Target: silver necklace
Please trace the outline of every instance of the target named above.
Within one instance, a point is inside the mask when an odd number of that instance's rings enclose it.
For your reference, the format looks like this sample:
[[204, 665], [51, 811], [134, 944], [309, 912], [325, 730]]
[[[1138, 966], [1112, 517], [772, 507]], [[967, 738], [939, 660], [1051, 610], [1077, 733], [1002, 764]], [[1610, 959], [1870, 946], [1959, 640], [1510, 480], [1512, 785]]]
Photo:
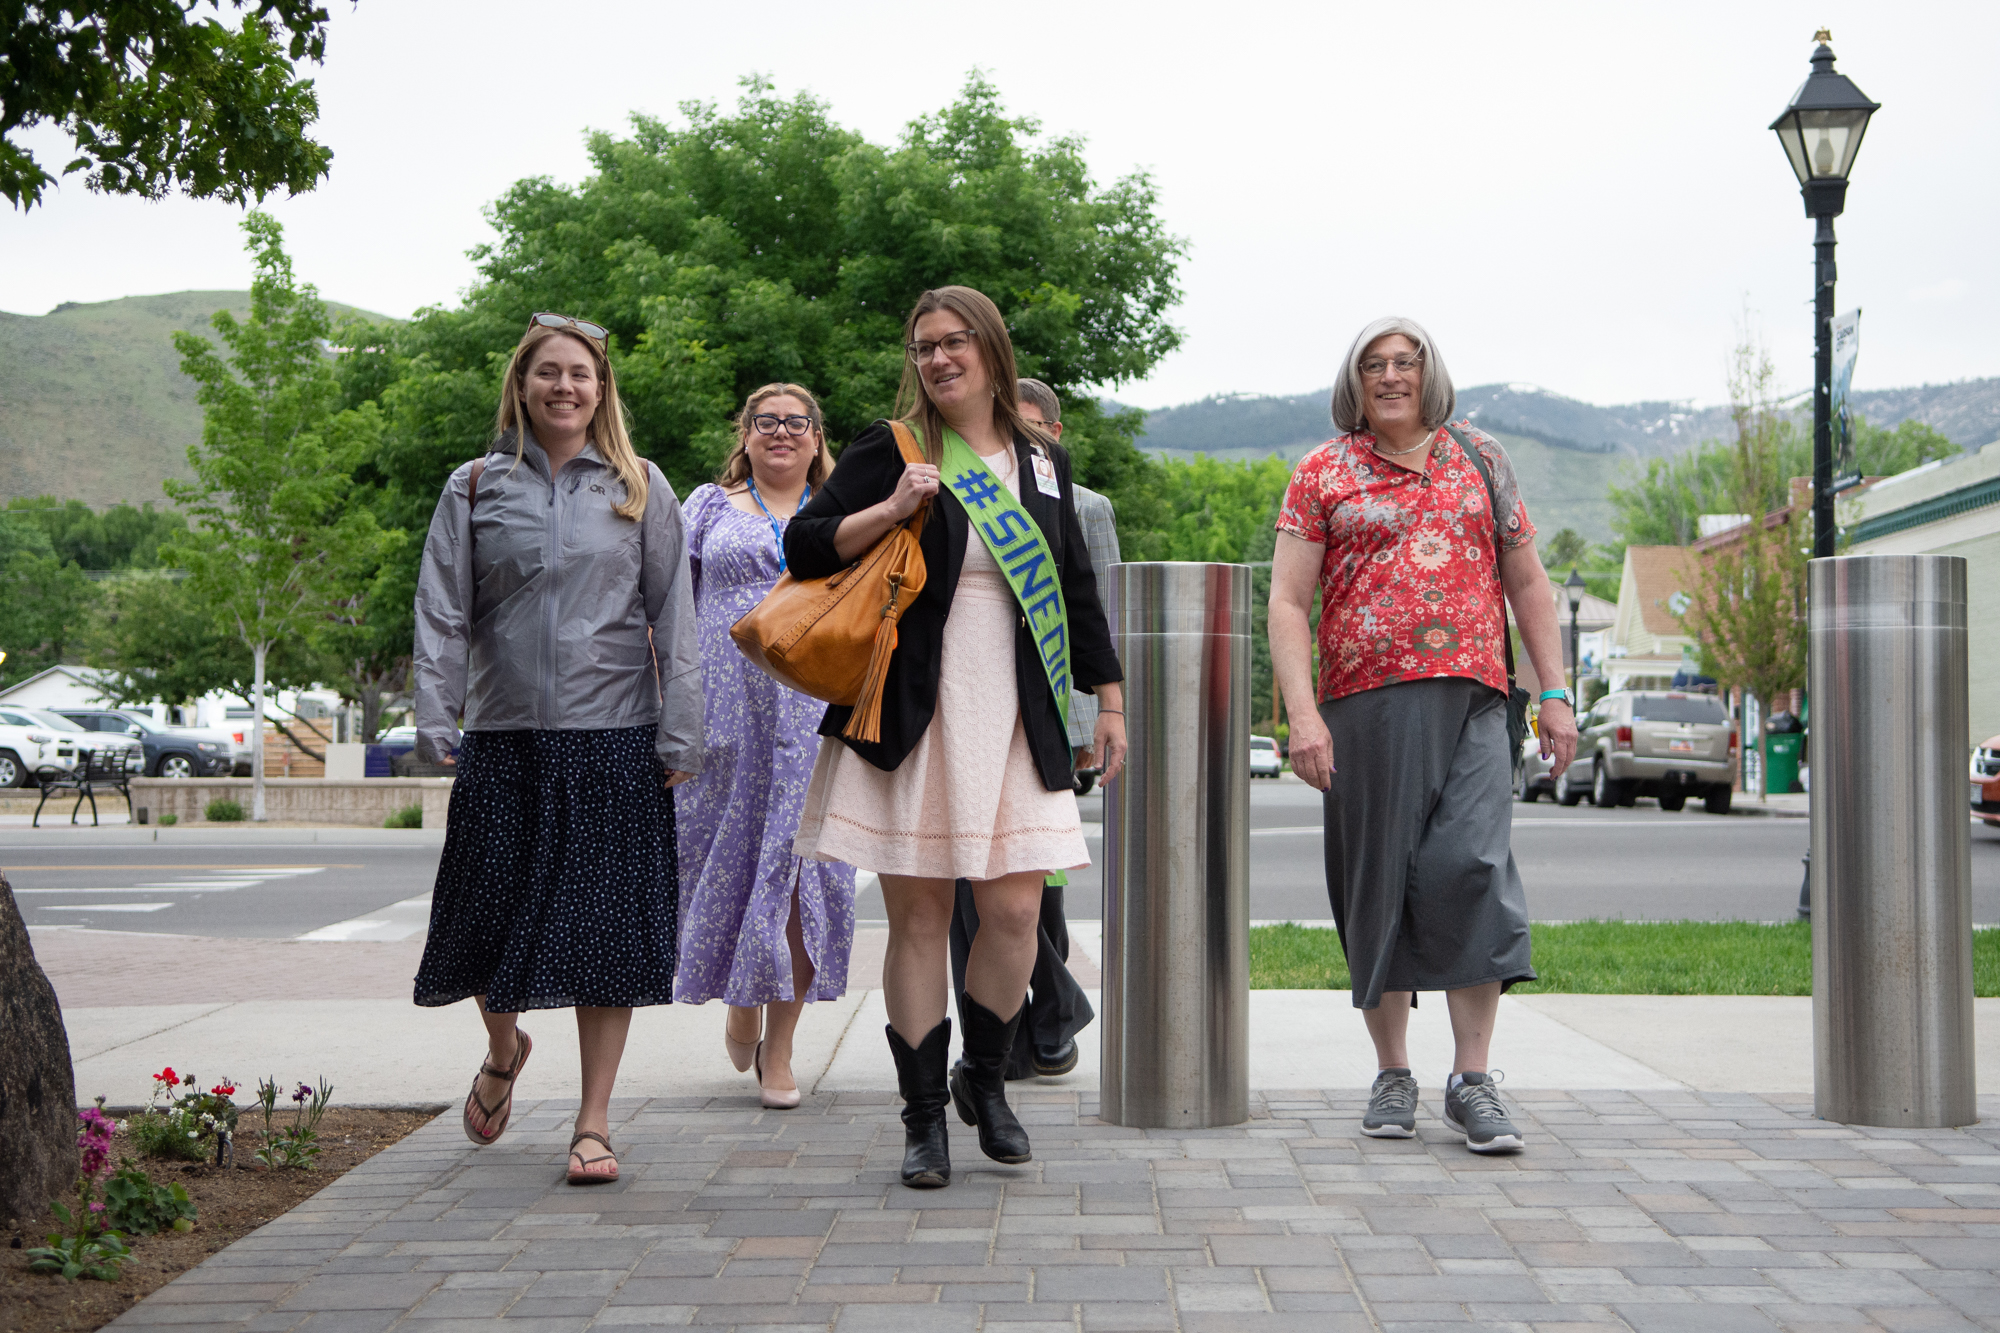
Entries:
[[1434, 432], [1429, 434], [1417, 444], [1401, 450], [1390, 451], [1382, 449], [1378, 441], [1373, 447], [1376, 452], [1386, 457], [1396, 457], [1415, 452], [1434, 443]]

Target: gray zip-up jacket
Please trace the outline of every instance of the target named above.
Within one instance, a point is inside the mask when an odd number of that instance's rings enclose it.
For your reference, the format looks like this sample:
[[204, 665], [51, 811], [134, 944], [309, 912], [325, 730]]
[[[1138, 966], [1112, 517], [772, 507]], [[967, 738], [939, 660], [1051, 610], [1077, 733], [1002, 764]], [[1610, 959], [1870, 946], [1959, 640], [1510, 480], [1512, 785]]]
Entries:
[[517, 467], [511, 434], [495, 443], [480, 479], [475, 509], [467, 506], [471, 462], [460, 466], [446, 482], [426, 540], [415, 603], [415, 707], [419, 757], [435, 762], [457, 749], [461, 713], [466, 730], [605, 730], [657, 724], [656, 754], [668, 770], [698, 772], [702, 756], [703, 696], [686, 541], [679, 502], [663, 475], [649, 462], [649, 503], [637, 523], [612, 511], [625, 492], [593, 444], [567, 464], [552, 486], [547, 457], [530, 433]]

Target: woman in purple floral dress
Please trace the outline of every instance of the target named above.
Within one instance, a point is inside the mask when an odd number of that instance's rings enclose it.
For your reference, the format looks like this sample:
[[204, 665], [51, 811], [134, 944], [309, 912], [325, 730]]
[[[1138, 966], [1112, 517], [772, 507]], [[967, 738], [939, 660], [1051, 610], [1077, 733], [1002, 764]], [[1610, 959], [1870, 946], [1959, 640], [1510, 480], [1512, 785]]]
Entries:
[[783, 570], [782, 528], [830, 472], [819, 404], [798, 385], [771, 384], [752, 392], [737, 420], [738, 443], [716, 483], [700, 486], [684, 502], [707, 714], [700, 776], [676, 790], [676, 807], [682, 916], [673, 1000], [697, 1005], [719, 997], [728, 1005], [725, 1040], [736, 1069], [755, 1071], [765, 1107], [795, 1107], [801, 1098], [791, 1068], [793, 1035], [805, 1001], [839, 998], [845, 989], [853, 932], [854, 869], [846, 864], [801, 859], [791, 850], [818, 750], [823, 703], [780, 685], [744, 658], [730, 638], [730, 628], [760, 601]]

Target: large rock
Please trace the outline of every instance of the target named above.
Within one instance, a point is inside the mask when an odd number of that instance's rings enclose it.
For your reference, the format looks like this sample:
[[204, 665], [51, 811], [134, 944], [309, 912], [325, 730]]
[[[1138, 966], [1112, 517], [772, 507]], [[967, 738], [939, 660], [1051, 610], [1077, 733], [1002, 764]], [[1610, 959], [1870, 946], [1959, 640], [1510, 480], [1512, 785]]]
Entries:
[[71, 1194], [79, 1171], [74, 1075], [65, 1027], [53, 988], [34, 955], [28, 932], [4, 873], [0, 873], [0, 1222], [40, 1217], [51, 1201]]

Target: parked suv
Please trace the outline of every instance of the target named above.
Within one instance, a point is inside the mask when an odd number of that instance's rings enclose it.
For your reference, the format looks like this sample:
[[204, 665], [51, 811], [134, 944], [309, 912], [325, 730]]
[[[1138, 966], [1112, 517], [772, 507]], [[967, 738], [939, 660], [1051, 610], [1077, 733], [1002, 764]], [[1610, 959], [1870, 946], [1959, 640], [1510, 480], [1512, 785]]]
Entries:
[[0, 706], [0, 789], [36, 785], [41, 778], [74, 769], [77, 751], [74, 733], [50, 726], [28, 710]]
[[221, 738], [171, 729], [136, 711], [112, 709], [62, 709], [61, 714], [87, 730], [136, 738], [144, 751], [144, 775], [150, 777], [181, 778], [230, 776], [234, 763], [233, 747]]
[[1557, 795], [1563, 805], [1574, 805], [1587, 793], [1595, 806], [1631, 806], [1639, 796], [1655, 797], [1663, 810], [1680, 811], [1690, 797], [1699, 797], [1710, 814], [1728, 814], [1739, 734], [1722, 701], [1715, 696], [1680, 692], [1621, 691], [1604, 697], [1581, 718], [1577, 759], [1557, 785]]

